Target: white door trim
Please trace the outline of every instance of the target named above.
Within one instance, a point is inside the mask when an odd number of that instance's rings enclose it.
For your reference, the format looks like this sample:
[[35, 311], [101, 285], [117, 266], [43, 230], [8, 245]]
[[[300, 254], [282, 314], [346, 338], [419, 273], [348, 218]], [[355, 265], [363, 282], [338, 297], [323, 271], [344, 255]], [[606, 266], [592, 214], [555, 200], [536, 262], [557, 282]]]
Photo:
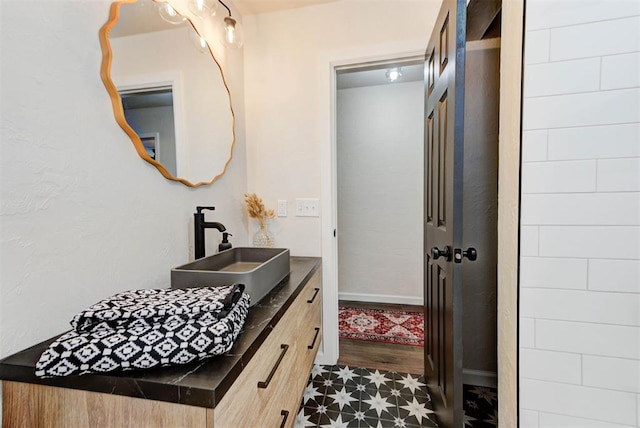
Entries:
[[518, 302], [519, 226], [521, 119], [521, 104], [524, 0], [511, 0], [502, 3], [500, 83], [499, 142], [498, 197], [498, 374], [498, 402], [501, 426], [510, 427], [518, 427]]
[[365, 64], [390, 62], [400, 60], [424, 59], [424, 51], [409, 51], [391, 48], [389, 52], [381, 54], [361, 55], [355, 54], [351, 51], [329, 53], [320, 60], [321, 74], [320, 84], [331, 96], [320, 101], [321, 105], [318, 111], [328, 114], [319, 121], [326, 123], [326, 135], [321, 135], [327, 143], [322, 145], [321, 152], [321, 235], [323, 270], [323, 337], [322, 350], [315, 361], [320, 364], [336, 364], [339, 354], [338, 329], [338, 261], [337, 240], [333, 232], [337, 229], [337, 190], [336, 91], [336, 71]]
[[115, 79], [118, 83], [117, 88], [118, 91], [128, 91], [142, 89], [149, 89], [165, 87], [171, 87], [172, 89], [176, 159], [176, 177], [184, 177], [186, 172], [186, 159], [184, 119], [184, 101], [182, 75], [181, 71], [177, 70], [154, 73], [143, 74], [128, 76], [120, 76]]

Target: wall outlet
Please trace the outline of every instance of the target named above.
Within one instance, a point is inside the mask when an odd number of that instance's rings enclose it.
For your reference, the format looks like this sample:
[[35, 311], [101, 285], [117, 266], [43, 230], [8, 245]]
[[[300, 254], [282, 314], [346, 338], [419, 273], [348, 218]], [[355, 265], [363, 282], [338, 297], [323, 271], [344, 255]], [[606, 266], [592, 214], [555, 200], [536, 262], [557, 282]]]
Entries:
[[296, 200], [296, 216], [301, 217], [319, 217], [319, 200], [317, 199], [300, 198]]
[[278, 200], [277, 203], [277, 216], [280, 217], [287, 217], [287, 200]]

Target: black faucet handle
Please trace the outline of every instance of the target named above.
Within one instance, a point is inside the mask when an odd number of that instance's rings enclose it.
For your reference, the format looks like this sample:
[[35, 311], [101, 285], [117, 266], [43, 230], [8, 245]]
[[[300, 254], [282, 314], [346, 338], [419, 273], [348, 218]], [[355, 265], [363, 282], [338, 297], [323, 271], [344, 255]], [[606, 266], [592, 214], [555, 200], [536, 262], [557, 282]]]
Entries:
[[206, 209], [209, 210], [215, 210], [215, 207], [213, 206], [197, 206], [196, 208], [197, 214], [201, 214], [203, 209], [204, 210]]

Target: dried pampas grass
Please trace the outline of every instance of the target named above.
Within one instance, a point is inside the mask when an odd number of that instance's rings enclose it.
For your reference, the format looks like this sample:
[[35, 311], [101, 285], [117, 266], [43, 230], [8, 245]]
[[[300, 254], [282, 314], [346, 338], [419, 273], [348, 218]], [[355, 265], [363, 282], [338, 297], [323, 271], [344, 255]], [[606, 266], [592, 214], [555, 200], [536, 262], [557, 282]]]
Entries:
[[259, 222], [260, 228], [264, 230], [266, 227], [266, 222], [268, 218], [274, 218], [276, 215], [275, 210], [271, 209], [267, 210], [261, 198], [260, 198], [254, 193], [248, 193], [244, 195], [245, 197], [245, 201], [247, 208], [248, 215], [252, 218], [254, 218]]

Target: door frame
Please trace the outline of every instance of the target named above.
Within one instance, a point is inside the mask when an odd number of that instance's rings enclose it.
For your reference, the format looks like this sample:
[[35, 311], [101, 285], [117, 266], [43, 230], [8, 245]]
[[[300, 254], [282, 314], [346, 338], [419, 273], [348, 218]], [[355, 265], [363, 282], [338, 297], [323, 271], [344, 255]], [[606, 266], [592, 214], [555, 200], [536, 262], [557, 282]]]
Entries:
[[148, 91], [160, 88], [170, 87], [172, 91], [173, 101], [174, 130], [176, 166], [176, 177], [183, 177], [186, 172], [186, 157], [184, 119], [184, 91], [182, 81], [182, 73], [178, 70], [170, 70], [161, 72], [123, 76], [118, 78], [117, 91], [139, 92]]
[[[390, 56], [381, 57], [376, 60], [370, 59], [365, 62], [349, 62], [341, 65], [333, 64], [333, 76], [336, 80], [338, 72], [342, 72], [348, 70], [377, 69], [375, 70], [397, 67], [401, 68], [409, 65], [419, 65], [422, 69], [424, 62], [424, 51], [422, 53], [410, 56], [397, 57], [392, 55]], [[422, 306], [424, 302], [422, 298], [418, 297], [400, 296], [389, 296], [378, 294], [370, 294], [366, 296], [367, 302], [376, 302], [411, 305]], [[336, 259], [336, 285], [338, 289], [338, 298], [350, 300], [348, 297], [354, 297], [353, 300], [358, 300], [357, 295], [350, 296], [340, 295], [339, 266], [337, 262], [339, 256], [339, 252], [336, 239], [334, 251]], [[338, 224], [339, 219], [337, 214], [338, 208], [337, 200], [338, 196], [338, 173], [336, 168], [336, 175], [332, 187], [335, 197], [334, 201], [336, 212], [335, 224]], [[334, 129], [332, 145], [333, 155], [333, 165], [337, 165], [338, 161], [337, 144], [337, 128]], [[333, 93], [333, 101], [332, 105], [335, 109], [332, 115], [336, 128], [338, 121], [338, 109], [336, 104], [337, 100], [337, 86]], [[422, 256], [422, 246], [420, 246], [420, 256]], [[408, 83], [417, 83], [417, 81], [412, 81]]]
[[320, 107], [319, 111], [328, 114], [324, 118], [328, 126], [325, 136], [329, 144], [322, 144], [321, 152], [321, 252], [323, 267], [323, 338], [321, 348], [316, 359], [316, 363], [333, 365], [337, 363], [339, 354], [338, 325], [338, 258], [337, 237], [334, 233], [337, 229], [337, 70], [352, 67], [360, 67], [365, 64], [381, 64], [396, 61], [424, 58], [424, 50], [405, 51], [392, 48], [389, 53], [357, 56], [350, 51], [328, 53], [326, 57], [320, 59], [320, 66], [326, 79], [320, 79], [331, 96], [327, 98], [328, 104]]
[[523, 67], [525, 0], [502, 1], [500, 75], [498, 199], [498, 300], [498, 400], [500, 424], [509, 427], [518, 427], [518, 366], [518, 328], [519, 318], [518, 305], [519, 283], [519, 246], [521, 144], [522, 102], [522, 73]]
[[[501, 423], [505, 426], [518, 426], [518, 273], [519, 247], [520, 152], [521, 136], [521, 101], [523, 44], [524, 0], [503, 1], [501, 33], [499, 158], [498, 181], [498, 351], [498, 400]], [[318, 58], [319, 84], [323, 93], [330, 95], [318, 101], [319, 127], [319, 140], [326, 142], [321, 145], [321, 251], [323, 263], [323, 344], [316, 360], [318, 364], [336, 364], [338, 357], [338, 287], [337, 239], [333, 235], [337, 226], [336, 121], [336, 68], [372, 61], [380, 61], [404, 57], [423, 56], [426, 39], [410, 46], [417, 46], [416, 50], [406, 51], [407, 44], [383, 47], [387, 52], [380, 54], [380, 47], [372, 47], [370, 56], [349, 49], [338, 52], [325, 52]]]

